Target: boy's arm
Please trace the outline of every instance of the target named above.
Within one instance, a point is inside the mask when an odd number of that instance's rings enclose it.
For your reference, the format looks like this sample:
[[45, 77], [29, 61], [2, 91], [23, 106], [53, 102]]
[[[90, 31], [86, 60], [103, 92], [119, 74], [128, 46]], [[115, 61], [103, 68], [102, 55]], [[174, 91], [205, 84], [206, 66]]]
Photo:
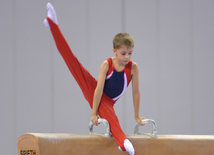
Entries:
[[91, 120], [94, 125], [98, 125], [98, 118], [97, 113], [99, 106], [100, 102], [103, 92], [104, 85], [106, 77], [107, 72], [109, 68], [109, 65], [106, 59], [102, 64], [100, 68], [100, 70], [97, 84], [94, 94], [93, 101], [93, 105], [91, 117]]
[[139, 116], [140, 102], [140, 97], [139, 82], [139, 71], [138, 66], [134, 61], [132, 64], [132, 87], [133, 101], [135, 116], [135, 120], [141, 125], [145, 125], [141, 123], [142, 120], [146, 118], [142, 117]]

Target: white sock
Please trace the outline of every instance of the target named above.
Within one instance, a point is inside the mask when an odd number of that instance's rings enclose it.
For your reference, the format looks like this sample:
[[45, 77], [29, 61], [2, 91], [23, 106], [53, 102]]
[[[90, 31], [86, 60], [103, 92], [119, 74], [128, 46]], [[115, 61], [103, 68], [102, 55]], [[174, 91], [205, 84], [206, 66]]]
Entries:
[[[51, 3], [47, 3], [46, 7], [48, 11], [48, 15], [47, 15], [54, 23], [58, 25], [56, 13], [54, 9], [54, 8]], [[44, 25], [47, 27], [50, 27], [48, 22], [46, 18], [44, 21]]]
[[118, 149], [123, 152], [123, 151], [119, 145], [118, 148]]
[[124, 146], [126, 150], [130, 155], [134, 155], [135, 153], [134, 147], [133, 146], [131, 142], [127, 139], [125, 139], [124, 144]]

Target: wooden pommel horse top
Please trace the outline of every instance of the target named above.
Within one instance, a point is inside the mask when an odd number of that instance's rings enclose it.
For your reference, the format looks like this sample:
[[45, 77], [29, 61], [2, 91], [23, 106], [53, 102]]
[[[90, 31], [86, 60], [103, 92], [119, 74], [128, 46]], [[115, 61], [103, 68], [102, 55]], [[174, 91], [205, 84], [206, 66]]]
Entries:
[[[122, 152], [118, 150], [118, 146], [113, 137], [104, 136], [93, 133], [90, 128], [91, 126], [89, 125], [89, 134], [86, 135], [82, 134], [62, 134], [40, 133], [30, 133], [24, 134], [19, 137], [17, 142], [18, 152], [19, 155], [128, 155], [128, 152]], [[150, 134], [142, 134], [136, 133], [132, 135], [127, 135], [127, 137], [132, 143], [135, 149], [135, 154], [138, 155], [214, 155], [214, 136], [210, 135], [160, 135], [156, 135], [153, 127], [153, 133], [148, 136]], [[135, 132], [138, 132], [138, 127], [135, 127]], [[149, 124], [153, 124], [147, 120]], [[153, 123], [154, 127], [157, 126]]]

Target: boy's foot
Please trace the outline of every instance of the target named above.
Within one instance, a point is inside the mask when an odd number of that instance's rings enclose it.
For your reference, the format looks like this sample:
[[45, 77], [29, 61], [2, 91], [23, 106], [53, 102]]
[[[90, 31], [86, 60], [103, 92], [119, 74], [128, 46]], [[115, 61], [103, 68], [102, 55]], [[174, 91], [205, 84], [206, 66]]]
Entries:
[[[48, 15], [47, 15], [54, 23], [58, 25], [56, 13], [54, 9], [54, 8], [51, 3], [47, 3], [46, 7], [48, 11]], [[44, 25], [47, 27], [50, 27], [48, 22], [46, 18], [44, 21]]]
[[133, 146], [131, 142], [127, 139], [125, 139], [124, 144], [124, 146], [126, 150], [130, 155], [134, 155], [135, 153], [134, 147]]
[[123, 151], [119, 145], [118, 148], [118, 149], [123, 152]]
[[[127, 139], [125, 139], [124, 142], [124, 146], [126, 150], [130, 155], [134, 155], [135, 153], [134, 147], [133, 146], [131, 142]], [[119, 145], [118, 148], [120, 151], [123, 151]]]

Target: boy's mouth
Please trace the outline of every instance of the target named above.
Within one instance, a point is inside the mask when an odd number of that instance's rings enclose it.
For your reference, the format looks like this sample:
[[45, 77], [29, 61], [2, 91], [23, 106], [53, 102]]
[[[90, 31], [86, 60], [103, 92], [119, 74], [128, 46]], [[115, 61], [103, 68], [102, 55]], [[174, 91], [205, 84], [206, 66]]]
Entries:
[[125, 64], [126, 62], [126, 64], [130, 61], [124, 61]]

